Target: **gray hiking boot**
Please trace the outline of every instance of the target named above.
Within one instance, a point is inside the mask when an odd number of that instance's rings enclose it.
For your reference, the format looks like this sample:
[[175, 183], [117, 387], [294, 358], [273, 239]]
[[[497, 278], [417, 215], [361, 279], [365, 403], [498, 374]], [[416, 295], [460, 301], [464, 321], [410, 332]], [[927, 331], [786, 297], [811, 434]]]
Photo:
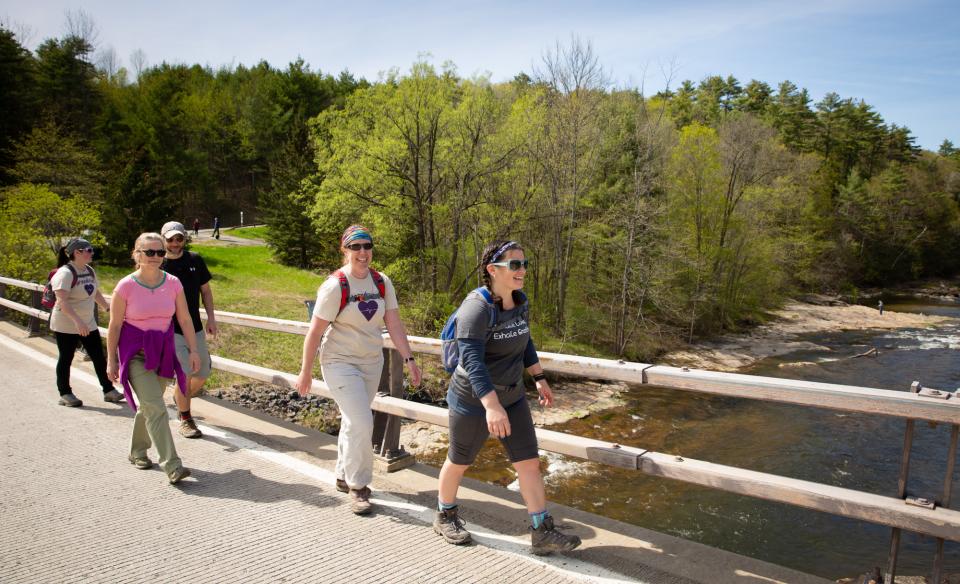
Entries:
[[464, 529], [465, 522], [458, 517], [458, 505], [452, 508], [437, 512], [433, 524], [433, 530], [444, 538], [449, 543], [456, 545], [461, 545], [469, 543], [472, 538], [471, 533]]
[[337, 478], [335, 482], [335, 487], [337, 491], [344, 493], [348, 493], [350, 490], [348, 485], [344, 479]]
[[369, 500], [371, 492], [370, 488], [366, 486], [360, 489], [350, 489], [349, 494], [350, 494], [351, 502], [350, 506], [353, 513], [357, 515], [365, 515], [370, 513], [372, 509], [372, 505]]
[[168, 478], [169, 482], [171, 485], [179, 483], [183, 479], [188, 477], [191, 475], [191, 471], [187, 468], [181, 466], [169, 473]]
[[112, 403], [118, 403], [124, 400], [124, 395], [119, 392], [115, 389], [111, 389], [103, 394], [103, 398], [105, 402]]
[[72, 393], [70, 393], [61, 395], [58, 404], [69, 407], [79, 407], [83, 405], [83, 402]]
[[553, 517], [547, 516], [539, 527], [535, 529], [531, 527], [531, 534], [532, 552], [536, 555], [547, 555], [553, 552], [565, 552], [570, 551], [576, 548], [581, 544], [581, 540], [578, 536], [561, 534], [555, 527]]

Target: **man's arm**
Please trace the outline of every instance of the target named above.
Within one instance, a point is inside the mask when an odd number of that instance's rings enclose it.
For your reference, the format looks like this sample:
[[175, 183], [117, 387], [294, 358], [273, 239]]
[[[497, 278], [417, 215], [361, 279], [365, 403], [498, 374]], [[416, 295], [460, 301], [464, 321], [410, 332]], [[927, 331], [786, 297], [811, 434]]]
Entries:
[[207, 322], [206, 329], [209, 334], [213, 336], [217, 336], [218, 330], [215, 318], [215, 311], [212, 290], [208, 282], [200, 287], [201, 298], [207, 315]]

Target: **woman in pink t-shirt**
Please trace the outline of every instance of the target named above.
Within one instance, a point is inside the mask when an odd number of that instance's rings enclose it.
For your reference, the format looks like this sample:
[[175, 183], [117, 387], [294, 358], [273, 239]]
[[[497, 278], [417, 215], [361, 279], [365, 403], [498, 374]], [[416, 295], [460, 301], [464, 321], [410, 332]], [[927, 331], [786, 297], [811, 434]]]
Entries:
[[[195, 337], [182, 286], [179, 280], [160, 269], [165, 253], [163, 239], [158, 233], [143, 233], [136, 240], [133, 257], [138, 269], [117, 283], [112, 297], [107, 341], [108, 351], [107, 373], [112, 381], [122, 381], [128, 404], [136, 411], [129, 461], [139, 469], [149, 469], [154, 465], [146, 454], [152, 443], [156, 445], [160, 465], [173, 485], [190, 475], [189, 469], [183, 467], [175, 448], [163, 399], [164, 387], [176, 376], [181, 393], [187, 388], [185, 377], [176, 356], [172, 319], [175, 315], [183, 330], [189, 349], [189, 362], [192, 373], [198, 371], [200, 365]], [[131, 390], [137, 397], [139, 410], [132, 398]]]

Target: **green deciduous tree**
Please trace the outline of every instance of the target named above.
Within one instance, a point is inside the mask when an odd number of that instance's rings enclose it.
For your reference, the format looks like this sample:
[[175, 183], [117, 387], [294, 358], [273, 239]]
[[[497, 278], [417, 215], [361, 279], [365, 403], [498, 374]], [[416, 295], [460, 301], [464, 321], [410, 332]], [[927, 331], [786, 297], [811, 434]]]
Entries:
[[4, 220], [23, 227], [26, 233], [34, 233], [41, 237], [48, 250], [55, 253], [66, 239], [77, 236], [87, 230], [96, 231], [100, 225], [100, 212], [86, 201], [78, 197], [61, 198], [46, 185], [38, 185], [23, 183], [9, 189], [5, 192], [3, 202]]

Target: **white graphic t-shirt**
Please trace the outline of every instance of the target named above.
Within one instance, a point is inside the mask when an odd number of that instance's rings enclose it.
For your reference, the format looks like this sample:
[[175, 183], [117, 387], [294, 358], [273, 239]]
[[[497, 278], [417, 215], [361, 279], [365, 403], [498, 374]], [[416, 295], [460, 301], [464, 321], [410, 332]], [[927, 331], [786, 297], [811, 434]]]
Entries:
[[[67, 292], [67, 301], [79, 318], [90, 330], [94, 330], [97, 325], [95, 314], [95, 294], [99, 284], [94, 272], [87, 268], [78, 271], [78, 278], [76, 286], [70, 288], [73, 281], [73, 272], [65, 265], [60, 267], [51, 279], [51, 286], [54, 291], [62, 290]], [[56, 332], [74, 334], [79, 333], [73, 320], [61, 310], [59, 299], [51, 313], [50, 329]]]
[[386, 297], [382, 299], [371, 274], [364, 279], [357, 279], [351, 276], [348, 270], [344, 270], [348, 278], [350, 299], [338, 315], [341, 299], [341, 288], [337, 277], [331, 276], [319, 288], [313, 315], [331, 323], [322, 340], [320, 350], [322, 363], [374, 364], [382, 359], [384, 317], [386, 310], [398, 309], [398, 304], [392, 282], [386, 275], [380, 273], [383, 278]]

